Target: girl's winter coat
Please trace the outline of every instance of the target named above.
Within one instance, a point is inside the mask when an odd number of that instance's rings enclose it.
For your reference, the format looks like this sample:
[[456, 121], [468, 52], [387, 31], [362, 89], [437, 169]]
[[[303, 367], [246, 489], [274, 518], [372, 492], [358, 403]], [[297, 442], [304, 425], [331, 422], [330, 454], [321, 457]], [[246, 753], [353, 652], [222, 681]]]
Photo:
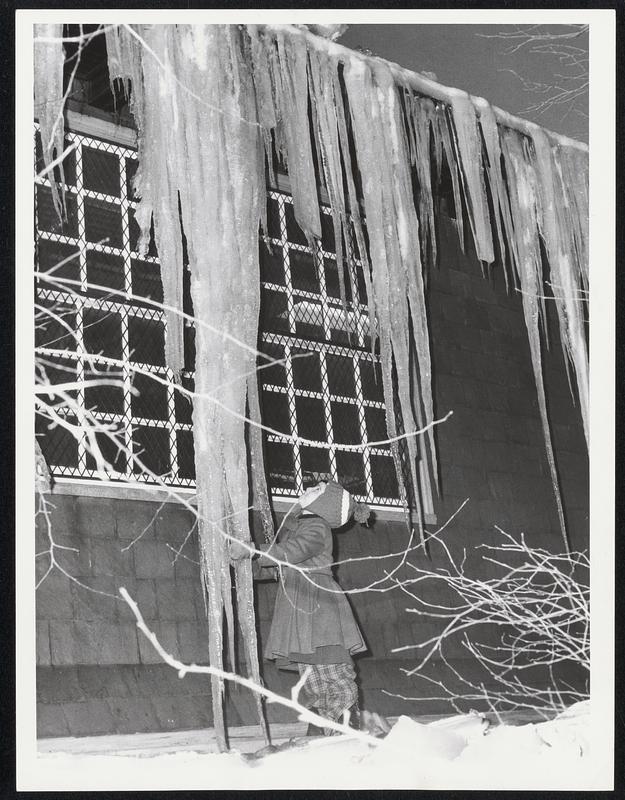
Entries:
[[[265, 658], [275, 660], [284, 668], [295, 668], [295, 663], [335, 663], [351, 660], [351, 655], [367, 649], [346, 597], [331, 572], [333, 542], [331, 528], [323, 518], [310, 515], [295, 519], [287, 518], [283, 525], [279, 542], [271, 545], [270, 552], [274, 558], [308, 569], [305, 575], [287, 566], [279, 567], [281, 573], [270, 632], [265, 649]], [[275, 563], [264, 554], [259, 557], [259, 567], [271, 566]]]

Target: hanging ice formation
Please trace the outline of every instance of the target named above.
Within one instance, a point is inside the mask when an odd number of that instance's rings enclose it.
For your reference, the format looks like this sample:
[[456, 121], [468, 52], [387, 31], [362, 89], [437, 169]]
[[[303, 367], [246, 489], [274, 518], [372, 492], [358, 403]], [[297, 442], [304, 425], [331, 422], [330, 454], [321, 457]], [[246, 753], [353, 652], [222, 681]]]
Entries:
[[[63, 25], [59, 23], [34, 24], [34, 96], [35, 114], [39, 122], [44, 167], [48, 168], [56, 159], [61, 183], [64, 183], [63, 164], [60, 158], [64, 149], [64, 101], [63, 88], [64, 52], [62, 35]], [[52, 172], [49, 176], [53, 205], [60, 219], [65, 215], [64, 196], [58, 189], [54, 175]]]
[[[352, 52], [293, 27], [138, 25], [106, 29], [110, 76], [131, 87], [132, 107], [139, 133], [138, 220], [142, 233], [139, 249], [146, 249], [153, 220], [167, 307], [167, 364], [177, 373], [182, 367], [182, 230], [186, 235], [196, 327], [196, 393], [193, 411], [202, 576], [207, 602], [210, 664], [222, 666], [225, 637], [233, 660], [234, 626], [228, 546], [223, 534], [249, 541], [248, 516], [238, 513], [248, 505], [247, 459], [249, 454], [256, 501], [268, 532], [271, 524], [262, 460], [258, 390], [254, 372], [259, 308], [258, 225], [266, 229], [265, 172], [273, 173], [273, 150], [288, 168], [296, 219], [312, 247], [321, 234], [317, 184], [322, 183], [330, 200], [344, 310], [346, 294], [341, 263], [355, 255], [363, 262], [372, 337], [378, 337], [389, 437], [399, 432], [394, 400], [397, 396], [403, 430], [409, 433], [433, 421], [430, 356], [424, 289], [424, 269], [437, 259], [432, 175], [440, 176], [444, 158], [451, 176], [460, 242], [464, 240], [462, 209], [465, 205], [477, 255], [485, 264], [494, 261], [495, 242], [521, 290], [548, 457], [563, 536], [566, 532], [554, 461], [542, 379], [540, 321], [544, 323], [543, 279], [539, 234], [545, 242], [567, 367], [573, 368], [586, 435], [588, 431], [588, 358], [584, 327], [582, 294], [588, 290], [588, 233], [587, 154], [572, 143], [554, 141], [535, 125], [516, 131], [488, 103]], [[50, 47], [39, 45], [35, 85], [46, 163], [62, 148], [62, 134], [52, 110], [62, 82], [57, 41]], [[426, 437], [407, 437], [408, 458], [420, 517], [420, 499], [430, 500], [437, 474], [434, 438], [431, 430]], [[251, 676], [259, 678], [249, 562], [243, 559], [235, 572], [237, 608]], [[226, 748], [221, 681], [212, 679], [216, 731], [221, 748]], [[399, 447], [392, 445], [402, 497], [407, 500]], [[58, 34], [41, 26], [41, 35]]]
[[[235, 663], [235, 630], [228, 542], [223, 534], [249, 542], [246, 414], [259, 424], [260, 418], [254, 372], [260, 298], [258, 235], [266, 195], [262, 143], [251, 74], [241, 33], [237, 27], [153, 25], [134, 28], [120, 27], [107, 34], [112, 79], [131, 80], [139, 138], [140, 171], [136, 188], [142, 198], [136, 215], [146, 243], [153, 217], [167, 305], [182, 309], [180, 282], [183, 273], [180, 219], [187, 241], [196, 336], [195, 395], [193, 413], [201, 569], [210, 628], [209, 657], [211, 665], [223, 668], [224, 644], [227, 639], [232, 668]], [[250, 560], [238, 561], [235, 571], [237, 614], [251, 678], [260, 682]], [[265, 509], [264, 519], [270, 524], [258, 427], [251, 426], [249, 434], [257, 506]], [[221, 750], [227, 747], [223, 709], [223, 681], [212, 677], [214, 725]], [[181, 325], [174, 315], [168, 316], [168, 336]], [[265, 725], [259, 697], [259, 717]]]

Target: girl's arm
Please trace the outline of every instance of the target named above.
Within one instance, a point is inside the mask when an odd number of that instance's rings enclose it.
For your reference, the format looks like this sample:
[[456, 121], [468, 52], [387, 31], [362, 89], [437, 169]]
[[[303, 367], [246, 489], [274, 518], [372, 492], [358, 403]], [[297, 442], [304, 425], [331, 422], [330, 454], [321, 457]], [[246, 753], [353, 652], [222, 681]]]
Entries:
[[264, 552], [258, 557], [258, 563], [261, 567], [275, 565], [275, 559], [293, 564], [297, 564], [305, 561], [323, 551], [328, 530], [327, 525], [321, 520], [314, 519], [304, 524], [296, 533], [283, 543], [275, 543], [271, 545], [262, 545], [260, 549], [269, 552], [273, 559]]

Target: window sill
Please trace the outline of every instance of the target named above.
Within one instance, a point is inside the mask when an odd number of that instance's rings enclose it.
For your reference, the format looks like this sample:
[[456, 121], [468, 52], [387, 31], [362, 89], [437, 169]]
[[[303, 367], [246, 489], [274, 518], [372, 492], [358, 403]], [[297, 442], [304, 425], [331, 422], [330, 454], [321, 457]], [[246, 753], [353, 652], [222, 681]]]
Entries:
[[[160, 503], [167, 502], [175, 502], [176, 495], [181, 497], [193, 507], [196, 503], [196, 493], [194, 488], [173, 488], [169, 490], [140, 483], [129, 483], [98, 481], [90, 481], [68, 478], [55, 478], [52, 495], [65, 495], [154, 502]], [[377, 519], [389, 521], [404, 521], [404, 513], [401, 507], [381, 505], [370, 503], [369, 505]], [[293, 498], [276, 496], [273, 501], [274, 510], [278, 513], [285, 513], [293, 506]], [[436, 524], [437, 520], [434, 514], [425, 514], [425, 523], [429, 525]]]

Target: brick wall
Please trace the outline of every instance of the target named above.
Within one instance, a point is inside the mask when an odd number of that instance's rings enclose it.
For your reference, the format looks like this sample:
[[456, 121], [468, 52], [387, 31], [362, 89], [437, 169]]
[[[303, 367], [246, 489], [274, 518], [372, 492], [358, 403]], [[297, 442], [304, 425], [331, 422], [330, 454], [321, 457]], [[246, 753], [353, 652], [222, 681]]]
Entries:
[[[53, 571], [37, 591], [38, 720], [40, 736], [202, 727], [212, 723], [208, 682], [202, 675], [179, 680], [170, 668], [159, 665], [155, 652], [139, 633], [124, 602], [114, 597], [122, 584], [138, 602], [146, 620], [168, 650], [184, 661], [207, 662], [207, 631], [197, 565], [197, 541], [193, 532], [174, 564], [174, 551], [182, 545], [193, 524], [189, 513], [177, 507], [152, 502], [55, 495], [52, 519], [55, 542], [78, 551], [57, 551], [58, 559], [79, 584]], [[438, 417], [453, 409], [453, 417], [437, 429], [442, 496], [435, 510], [442, 525], [467, 497], [470, 501], [446, 529], [445, 537], [454, 554], [469, 548], [468, 569], [487, 578], [489, 566], [470, 550], [475, 544], [500, 542], [495, 524], [514, 535], [524, 532], [529, 543], [559, 552], [562, 545], [543, 438], [520, 295], [506, 290], [500, 269], [486, 280], [472, 252], [461, 254], [451, 220], [439, 218], [440, 266], [429, 274], [428, 298], [436, 409]], [[406, 611], [410, 598], [401, 592], [355, 593], [349, 596], [370, 650], [358, 661], [364, 706], [390, 714], [402, 711], [431, 713], [443, 709], [432, 686], [406, 677], [400, 670], [411, 665], [410, 652], [392, 653], [392, 649], [423, 639], [437, 628]], [[551, 347], [543, 359], [554, 445], [572, 547], [581, 550], [588, 542], [588, 463], [580, 415], [571, 398], [552, 312], [549, 323]], [[405, 547], [410, 533], [402, 522], [379, 519], [371, 529], [358, 526], [336, 536], [336, 560], [398, 552]], [[369, 584], [398, 559], [346, 563], [337, 570], [342, 587], [350, 591]], [[226, 711], [232, 724], [255, 722], [253, 698], [244, 690], [231, 690]], [[257, 610], [261, 647], [269, 625], [276, 585], [257, 585]], [[267, 664], [264, 676], [269, 686], [286, 693], [293, 679]], [[421, 552], [411, 556], [413, 563], [436, 567], [443, 563], [441, 548], [432, 544], [429, 563]], [[381, 689], [430, 699], [408, 705], [383, 693]], [[459, 644], [449, 652], [467, 671], [474, 669]], [[290, 713], [270, 705], [271, 719], [292, 720]], [[40, 525], [38, 551], [45, 547], [45, 531]], [[397, 577], [413, 574], [406, 566]], [[432, 674], [440, 676], [440, 665], [434, 665]]]

